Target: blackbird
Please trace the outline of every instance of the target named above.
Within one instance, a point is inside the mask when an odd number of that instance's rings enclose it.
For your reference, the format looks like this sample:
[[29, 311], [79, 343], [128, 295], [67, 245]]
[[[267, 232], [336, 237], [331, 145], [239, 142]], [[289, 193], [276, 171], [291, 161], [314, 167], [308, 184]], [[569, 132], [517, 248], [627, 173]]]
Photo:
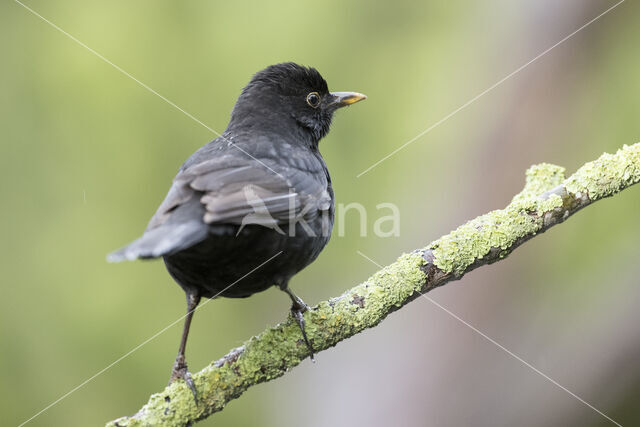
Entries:
[[166, 197], [150, 221], [142, 237], [107, 256], [111, 262], [162, 257], [169, 273], [186, 293], [187, 310], [182, 337], [169, 382], [184, 379], [196, 397], [196, 391], [185, 361], [185, 347], [193, 314], [202, 297], [213, 298], [217, 297], [244, 298], [275, 285], [288, 294], [292, 301], [291, 311], [299, 325], [306, 345], [313, 351], [305, 332], [303, 312], [309, 308], [287, 286], [290, 278], [312, 262], [327, 244], [334, 221], [334, 195], [328, 170], [318, 148], [319, 141], [328, 133], [335, 110], [367, 98], [363, 94], [352, 92], [329, 92], [327, 83], [316, 69], [289, 62], [270, 66], [256, 73], [241, 93], [233, 109], [228, 127], [222, 135], [199, 149], [182, 165]]

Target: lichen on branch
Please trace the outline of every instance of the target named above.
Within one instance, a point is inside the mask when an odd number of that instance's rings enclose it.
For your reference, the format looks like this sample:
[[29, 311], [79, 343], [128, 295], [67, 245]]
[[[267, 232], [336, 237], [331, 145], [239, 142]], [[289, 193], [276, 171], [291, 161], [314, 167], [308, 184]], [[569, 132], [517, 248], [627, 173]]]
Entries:
[[[527, 171], [525, 188], [503, 209], [490, 212], [466, 223], [422, 249], [403, 255], [394, 263], [379, 271], [366, 281], [335, 298], [320, 303], [305, 315], [307, 333], [315, 349], [321, 351], [381, 322], [387, 315], [405, 305], [423, 293], [456, 279], [478, 267], [503, 259], [522, 243], [563, 221], [582, 208], [602, 198], [610, 196], [640, 181], [640, 143], [621, 148], [616, 154], [603, 154], [600, 158], [586, 164], [568, 178], [564, 178], [564, 167], [547, 164], [534, 165]], [[198, 391], [198, 403], [184, 382], [175, 382], [159, 393], [153, 394], [137, 414], [112, 421], [108, 426], [185, 426], [222, 410], [228, 402], [238, 397], [251, 386], [279, 377], [308, 357], [309, 353], [296, 322], [290, 317], [282, 323], [266, 330], [192, 376]]]

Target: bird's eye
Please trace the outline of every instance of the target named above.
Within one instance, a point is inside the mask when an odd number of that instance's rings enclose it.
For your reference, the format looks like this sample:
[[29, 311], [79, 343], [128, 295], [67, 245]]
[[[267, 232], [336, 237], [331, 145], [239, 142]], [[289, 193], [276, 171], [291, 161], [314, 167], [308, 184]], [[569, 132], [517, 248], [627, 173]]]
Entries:
[[312, 92], [307, 95], [306, 101], [308, 105], [314, 108], [318, 108], [320, 101], [320, 97], [318, 93], [316, 92]]

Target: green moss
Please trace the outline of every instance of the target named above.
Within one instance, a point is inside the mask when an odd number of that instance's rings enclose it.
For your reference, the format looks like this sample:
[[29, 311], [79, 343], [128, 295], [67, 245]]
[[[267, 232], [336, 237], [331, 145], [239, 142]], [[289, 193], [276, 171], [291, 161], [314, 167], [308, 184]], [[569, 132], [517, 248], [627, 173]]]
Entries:
[[585, 164], [573, 175], [565, 182], [565, 186], [569, 192], [575, 194], [582, 193], [586, 193], [591, 201], [612, 195], [625, 188], [640, 181], [640, 142], [630, 146], [624, 145], [622, 149], [618, 150], [616, 154], [610, 154], [606, 153], [596, 160]]

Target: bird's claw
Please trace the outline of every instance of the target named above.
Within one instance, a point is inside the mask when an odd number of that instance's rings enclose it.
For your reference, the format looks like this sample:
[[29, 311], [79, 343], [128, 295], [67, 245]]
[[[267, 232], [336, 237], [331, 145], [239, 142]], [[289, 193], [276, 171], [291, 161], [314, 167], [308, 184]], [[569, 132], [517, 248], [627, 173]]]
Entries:
[[299, 326], [305, 343], [310, 352], [310, 358], [312, 362], [315, 362], [314, 354], [315, 352], [307, 336], [305, 328], [305, 322], [304, 318], [303, 313], [311, 309], [300, 299], [298, 297], [294, 302], [291, 308], [291, 312], [293, 316], [296, 320]]
[[197, 403], [197, 391], [191, 375], [187, 367], [184, 357], [179, 355], [176, 359], [172, 369], [172, 373], [169, 381], [169, 385], [178, 379], [184, 380], [187, 385], [193, 393], [194, 399]]

